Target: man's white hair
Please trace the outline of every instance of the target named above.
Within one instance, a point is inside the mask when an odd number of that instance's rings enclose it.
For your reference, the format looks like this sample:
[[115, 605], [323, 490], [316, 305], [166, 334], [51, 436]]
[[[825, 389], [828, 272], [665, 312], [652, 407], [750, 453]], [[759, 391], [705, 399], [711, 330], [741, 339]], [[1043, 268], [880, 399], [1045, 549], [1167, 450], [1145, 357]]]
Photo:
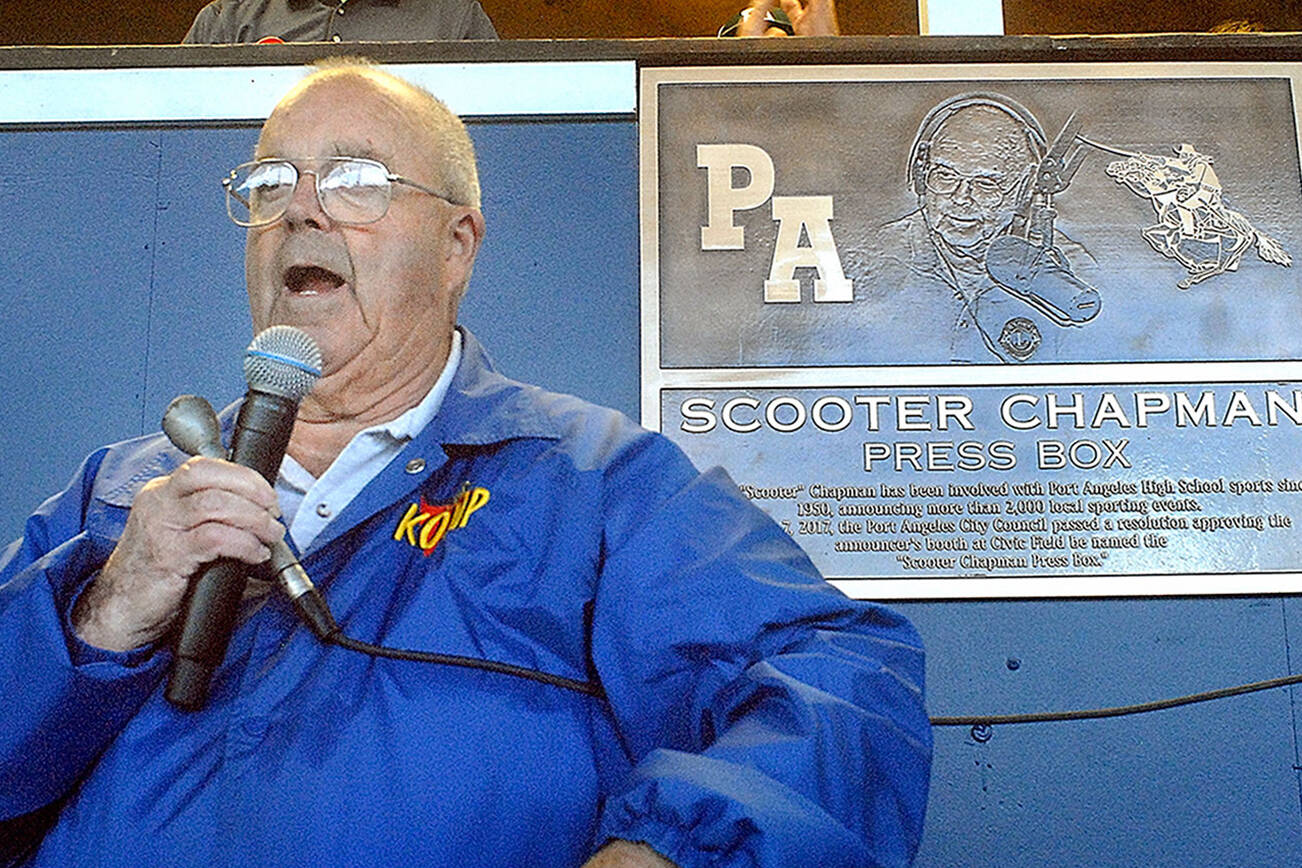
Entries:
[[438, 185], [445, 198], [454, 203], [479, 208], [482, 202], [474, 147], [462, 120], [429, 91], [383, 69], [368, 59], [361, 57], [331, 57], [313, 63], [314, 70], [291, 91], [291, 96], [322, 82], [343, 77], [352, 77], [364, 79], [383, 91], [405, 98], [399, 102], [399, 108], [410, 115], [413, 123], [427, 133], [432, 152], [429, 156], [439, 175]]

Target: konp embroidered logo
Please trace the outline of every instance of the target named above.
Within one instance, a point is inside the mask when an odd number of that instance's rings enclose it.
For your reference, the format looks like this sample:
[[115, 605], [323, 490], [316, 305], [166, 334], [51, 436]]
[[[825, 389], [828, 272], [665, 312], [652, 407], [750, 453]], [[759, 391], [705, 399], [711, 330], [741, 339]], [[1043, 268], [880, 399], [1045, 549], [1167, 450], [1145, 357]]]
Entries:
[[485, 505], [490, 500], [490, 492], [484, 487], [472, 487], [467, 481], [450, 504], [430, 505], [422, 496], [419, 502], [410, 505], [394, 531], [393, 539], [398, 542], [404, 539], [412, 546], [421, 549], [425, 556], [429, 556], [447, 534], [452, 531], [466, 526], [472, 514]]

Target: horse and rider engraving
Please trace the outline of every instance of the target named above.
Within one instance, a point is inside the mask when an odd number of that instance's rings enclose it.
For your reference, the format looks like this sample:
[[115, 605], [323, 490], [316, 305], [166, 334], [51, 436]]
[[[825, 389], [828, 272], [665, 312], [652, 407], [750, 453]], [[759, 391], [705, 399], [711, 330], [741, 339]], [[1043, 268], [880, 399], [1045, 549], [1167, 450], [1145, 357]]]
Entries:
[[1187, 144], [1177, 146], [1174, 157], [1120, 151], [1090, 143], [1105, 150], [1124, 155], [1124, 159], [1113, 161], [1106, 168], [1107, 175], [1150, 203], [1156, 213], [1158, 222], [1141, 230], [1142, 237], [1158, 252], [1181, 263], [1190, 275], [1176, 284], [1183, 290], [1216, 275], [1237, 270], [1244, 253], [1255, 244], [1258, 256], [1265, 261], [1287, 267], [1291, 266], [1292, 258], [1277, 241], [1254, 227], [1244, 214], [1227, 206], [1222, 199], [1222, 186], [1212, 166], [1213, 159]]

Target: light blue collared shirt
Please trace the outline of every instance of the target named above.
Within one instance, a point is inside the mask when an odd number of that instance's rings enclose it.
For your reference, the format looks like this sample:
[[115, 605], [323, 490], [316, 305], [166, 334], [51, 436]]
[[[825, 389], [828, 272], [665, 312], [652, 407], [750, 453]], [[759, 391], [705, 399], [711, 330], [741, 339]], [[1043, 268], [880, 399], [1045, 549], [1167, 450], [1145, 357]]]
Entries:
[[357, 433], [318, 480], [287, 454], [284, 458], [274, 487], [293, 542], [300, 552], [304, 551], [328, 524], [437, 414], [459, 365], [462, 353], [462, 339], [459, 331], [454, 330], [451, 349], [443, 370], [436, 382], [421, 402], [394, 419], [376, 425]]

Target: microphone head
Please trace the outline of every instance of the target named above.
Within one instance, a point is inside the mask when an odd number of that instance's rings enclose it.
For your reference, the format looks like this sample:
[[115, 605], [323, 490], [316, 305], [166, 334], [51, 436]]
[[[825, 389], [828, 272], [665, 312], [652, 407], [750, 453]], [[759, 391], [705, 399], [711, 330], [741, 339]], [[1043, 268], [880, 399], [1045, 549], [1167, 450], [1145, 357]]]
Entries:
[[285, 325], [277, 325], [266, 329], [257, 335], [247, 349], [244, 360], [244, 374], [250, 390], [272, 393], [297, 402], [310, 392], [321, 373], [322, 359], [321, 352], [310, 336], [300, 329]]
[[221, 442], [220, 424], [210, 404], [201, 397], [193, 395], [180, 395], [170, 403], [162, 419], [163, 430], [173, 445], [190, 455], [200, 455], [217, 458], [226, 458], [226, 451]]

